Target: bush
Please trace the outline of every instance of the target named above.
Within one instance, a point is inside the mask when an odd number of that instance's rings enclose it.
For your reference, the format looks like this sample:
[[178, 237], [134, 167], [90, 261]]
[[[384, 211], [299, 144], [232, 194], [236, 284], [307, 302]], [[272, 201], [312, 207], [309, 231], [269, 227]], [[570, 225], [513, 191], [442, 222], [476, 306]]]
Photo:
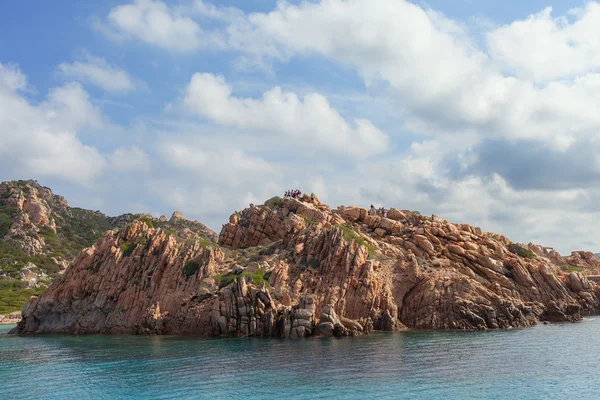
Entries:
[[225, 274], [220, 274], [213, 276], [213, 278], [220, 289], [226, 287], [233, 283], [236, 278], [245, 277], [246, 281], [255, 285], [259, 286], [264, 283], [269, 286], [268, 280], [266, 276], [264, 269], [260, 269], [253, 273], [246, 271], [242, 271], [239, 275], [234, 272], [229, 272]]
[[13, 280], [6, 280], [4, 281], [0, 281], [0, 314], [4, 315], [16, 311], [21, 311], [31, 296], [39, 295], [43, 292], [45, 288], [28, 289], [24, 287], [24, 282]]
[[187, 279], [192, 276], [199, 270], [200, 266], [201, 265], [195, 262], [194, 262], [190, 261], [186, 262], [182, 270], [183, 275], [184, 275]]
[[20, 212], [15, 208], [6, 206], [0, 206], [0, 239], [7, 234], [12, 224], [12, 218]]
[[370, 257], [374, 257], [378, 254], [375, 248], [366, 242], [367, 241], [350, 228], [345, 226], [339, 226], [343, 233], [344, 240], [350, 242], [354, 241], [357, 245], [366, 247], [368, 251]]
[[270, 199], [266, 201], [265, 201], [264, 205], [272, 209], [278, 207], [282, 206], [283, 202], [283, 200], [281, 197], [275, 196]]
[[311, 226], [312, 225], [317, 225], [317, 223], [313, 220], [303, 215], [297, 214], [300, 217], [307, 223], [307, 225]]
[[581, 267], [571, 265], [567, 265], [566, 267], [566, 271], [569, 272], [582, 272], [583, 270], [583, 268]]
[[313, 268], [314, 269], [318, 269], [320, 266], [320, 262], [319, 260], [315, 258], [312, 258], [306, 262], [305, 265]]
[[137, 243], [125, 242], [121, 245], [121, 250], [123, 254], [123, 257], [127, 257], [132, 254], [132, 253], [137, 246]]
[[149, 228], [153, 228], [154, 227], [152, 219], [146, 216], [144, 216], [139, 218], [138, 219], [138, 220], [146, 224]]
[[520, 245], [516, 243], [510, 243], [508, 247], [509, 251], [520, 256], [524, 258], [531, 259], [535, 258], [537, 256], [531, 250], [527, 249]]

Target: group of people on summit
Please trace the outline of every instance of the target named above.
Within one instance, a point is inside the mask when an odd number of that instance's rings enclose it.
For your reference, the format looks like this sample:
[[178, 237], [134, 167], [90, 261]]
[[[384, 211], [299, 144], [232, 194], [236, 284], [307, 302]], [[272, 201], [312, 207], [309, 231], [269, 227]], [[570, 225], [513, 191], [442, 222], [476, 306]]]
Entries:
[[[387, 217], [387, 210], [383, 207], [376, 209], [372, 203], [370, 207], [368, 214], [371, 215], [378, 215], [383, 217]], [[301, 191], [296, 189], [297, 190], [289, 190], [285, 191], [284, 197], [290, 197], [295, 199], [299, 199], [302, 198], [302, 193]], [[311, 198], [314, 202], [315, 197], [314, 193], [311, 193]]]
[[376, 209], [373, 204], [371, 204], [369, 212], [369, 215], [377, 215], [385, 217], [387, 217], [387, 210], [383, 207]]
[[287, 192], [286, 190], [284, 197], [300, 198], [302, 195], [301, 191], [299, 190], [288, 190]]

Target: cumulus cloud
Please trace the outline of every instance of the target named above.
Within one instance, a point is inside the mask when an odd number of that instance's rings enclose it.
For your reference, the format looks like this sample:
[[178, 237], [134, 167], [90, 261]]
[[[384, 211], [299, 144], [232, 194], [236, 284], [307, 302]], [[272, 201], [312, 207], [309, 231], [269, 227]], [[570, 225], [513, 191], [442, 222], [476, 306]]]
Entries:
[[84, 90], [78, 84], [69, 84], [52, 90], [44, 102], [38, 105], [31, 104], [18, 90], [27, 86], [25, 75], [15, 66], [4, 66], [0, 63], [0, 165], [4, 171], [23, 176], [50, 177], [78, 184], [88, 185], [101, 173], [106, 163], [104, 157], [94, 148], [83, 144], [77, 137], [78, 130], [100, 123], [101, 117], [95, 107], [90, 103]]
[[123, 40], [134, 39], [169, 50], [181, 52], [188, 52], [199, 48], [203, 42], [202, 30], [197, 22], [171, 7], [160, 1], [148, 0], [136, 0], [132, 3], [115, 7], [107, 15], [105, 22], [96, 26], [110, 37]]
[[490, 32], [487, 37], [492, 56], [518, 76], [523, 78], [541, 82], [561, 78], [577, 76], [600, 68], [600, 23], [600, 6], [597, 2], [591, 1], [584, 8], [572, 10], [567, 16], [552, 17], [552, 8], [548, 7], [539, 13], [531, 15], [526, 20], [519, 20], [500, 27]]
[[294, 93], [285, 91], [277, 87], [263, 94], [262, 99], [239, 98], [232, 95], [232, 89], [221, 76], [205, 73], [195, 73], [187, 88], [183, 101], [184, 108], [188, 111], [208, 118], [218, 124], [254, 131], [265, 131], [274, 133], [283, 139], [290, 139], [297, 145], [329, 153], [346, 154], [365, 157], [386, 151], [388, 144], [388, 137], [374, 126], [370, 121], [363, 119], [355, 119], [352, 127], [329, 103], [325, 97], [317, 93], [307, 94], [302, 100]]
[[[506, 234], [512, 239], [553, 245], [562, 251], [579, 248], [600, 249], [600, 237], [590, 222], [600, 217], [600, 159], [600, 112], [600, 81], [597, 36], [600, 5], [594, 0], [564, 16], [553, 15], [549, 9], [499, 27], [487, 27], [481, 38], [459, 22], [404, 0], [334, 0], [279, 3], [271, 12], [245, 12], [200, 1], [180, 3], [138, 0], [112, 9], [103, 23], [104, 32], [119, 40], [136, 40], [160, 49], [191, 53], [209, 48], [228, 49], [227, 57], [252, 60], [257, 64], [275, 63], [274, 71], [300, 59], [303, 68], [324, 60], [332, 70], [356, 73], [379, 102], [392, 96], [399, 109], [370, 110], [367, 118], [360, 106], [343, 107], [347, 105], [319, 88], [303, 91], [279, 81], [261, 95], [240, 95], [221, 75], [197, 73], [184, 88], [180, 105], [187, 114], [177, 115], [181, 129], [158, 115], [147, 121], [142, 139], [108, 151], [105, 157], [78, 139], [85, 130], [102, 128], [104, 120], [80, 85], [71, 83], [53, 90], [40, 104], [27, 99], [27, 80], [15, 66], [0, 65], [0, 166], [43, 176], [61, 177], [77, 183], [95, 178], [104, 168], [112, 168], [114, 182], [121, 182], [119, 198], [129, 195], [128, 204], [134, 204], [136, 195], [144, 193], [148, 209], [175, 208], [217, 229], [233, 210], [262, 201], [292, 187], [314, 192], [328, 203], [385, 206], [412, 209]], [[128, 86], [112, 82], [92, 67], [117, 68], [97, 59], [84, 59], [58, 68], [73, 78], [98, 85]], [[136, 182], [140, 171], [145, 173], [144, 181]]]
[[68, 79], [90, 83], [110, 92], [124, 93], [136, 89], [136, 84], [126, 71], [113, 65], [108, 64], [105, 59], [87, 55], [80, 61], [76, 61], [72, 63], [63, 63], [59, 64], [58, 69], [59, 73]]

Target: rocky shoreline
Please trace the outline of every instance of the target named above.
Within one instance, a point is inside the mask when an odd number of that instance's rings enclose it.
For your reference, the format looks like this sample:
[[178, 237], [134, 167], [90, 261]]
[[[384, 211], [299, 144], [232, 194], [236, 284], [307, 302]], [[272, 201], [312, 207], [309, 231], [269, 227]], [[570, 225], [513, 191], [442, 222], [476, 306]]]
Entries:
[[0, 315], [0, 325], [7, 325], [18, 324], [21, 320], [21, 312], [17, 311], [18, 312], [14, 312], [7, 315]]
[[363, 208], [342, 206], [334, 209], [307, 196], [301, 199], [272, 199], [263, 206], [253, 206], [233, 214], [220, 233], [218, 242], [186, 238], [153, 226], [150, 221], [136, 220], [123, 229], [110, 231], [76, 258], [63, 276], [55, 280], [42, 295], [29, 301], [23, 310], [23, 319], [11, 333], [197, 334], [219, 336], [305, 337], [315, 335], [343, 336], [365, 334], [374, 330], [429, 329], [480, 330], [531, 326], [542, 321], [576, 321], [600, 311], [600, 286], [596, 282], [600, 259], [591, 253], [577, 251], [564, 258], [550, 248], [513, 243], [506, 237], [464, 224], [454, 224], [435, 216], [427, 217], [411, 211], [390, 209], [386, 217], [370, 214]]

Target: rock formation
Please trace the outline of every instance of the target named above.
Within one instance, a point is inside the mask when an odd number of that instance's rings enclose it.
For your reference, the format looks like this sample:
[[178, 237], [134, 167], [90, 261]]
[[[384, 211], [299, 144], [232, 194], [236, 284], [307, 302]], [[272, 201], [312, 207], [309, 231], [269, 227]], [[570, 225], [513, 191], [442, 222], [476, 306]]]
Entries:
[[[52, 277], [63, 273], [82, 250], [91, 245], [108, 230], [124, 227], [135, 219], [143, 218], [186, 239], [203, 238], [216, 239], [218, 235], [199, 222], [186, 220], [180, 213], [175, 212], [170, 222], [163, 218], [157, 221], [150, 216], [141, 214], [126, 214], [116, 217], [109, 217], [100, 212], [71, 207], [63, 197], [53, 194], [51, 190], [32, 180], [6, 182], [0, 183], [0, 280], [9, 281], [2, 287], [15, 291], [27, 290], [25, 297], [32, 292], [39, 292]], [[0, 308], [6, 312], [6, 306], [0, 302]]]
[[62, 277], [55, 280], [41, 296], [31, 299], [23, 310], [23, 318], [13, 333], [115, 333], [160, 334], [193, 333], [206, 335], [287, 337], [360, 335], [375, 330], [395, 330], [408, 328], [473, 330], [531, 326], [541, 321], [579, 321], [583, 315], [600, 312], [600, 286], [594, 279], [600, 260], [590, 253], [573, 253], [569, 258], [539, 246], [513, 244], [508, 238], [465, 224], [454, 224], [435, 216], [427, 217], [405, 210], [390, 209], [386, 217], [373, 215], [358, 206], [333, 209], [306, 195], [303, 199], [272, 199], [262, 206], [253, 206], [233, 214], [223, 228], [217, 240], [169, 234], [166, 230], [137, 220], [125, 228], [109, 231], [91, 247], [81, 253]]

